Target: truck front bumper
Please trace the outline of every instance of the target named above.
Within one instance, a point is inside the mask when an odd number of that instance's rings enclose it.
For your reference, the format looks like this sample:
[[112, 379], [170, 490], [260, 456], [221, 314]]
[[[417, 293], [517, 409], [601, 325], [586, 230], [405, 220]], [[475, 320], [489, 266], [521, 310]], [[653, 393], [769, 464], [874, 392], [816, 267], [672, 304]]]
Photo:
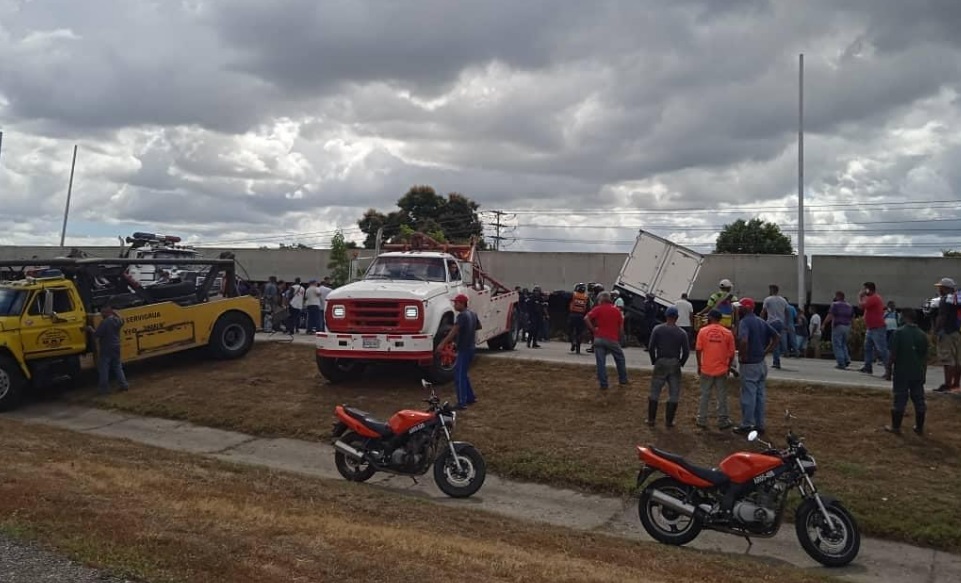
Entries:
[[358, 334], [318, 332], [316, 336], [317, 356], [332, 358], [396, 361], [400, 360], [428, 362], [432, 360], [434, 351], [433, 338], [426, 334], [407, 335], [399, 334]]

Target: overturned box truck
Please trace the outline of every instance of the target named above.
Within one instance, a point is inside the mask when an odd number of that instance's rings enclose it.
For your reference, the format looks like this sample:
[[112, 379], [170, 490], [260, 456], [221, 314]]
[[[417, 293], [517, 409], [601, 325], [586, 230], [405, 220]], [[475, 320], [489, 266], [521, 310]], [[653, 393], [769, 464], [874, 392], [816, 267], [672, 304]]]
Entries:
[[316, 339], [316, 359], [320, 373], [331, 382], [342, 382], [359, 377], [368, 363], [408, 361], [421, 367], [431, 382], [440, 383], [452, 381], [456, 351], [454, 344], [445, 345], [440, 352], [434, 352], [454, 324], [453, 298], [460, 294], [468, 295], [470, 309], [477, 314], [482, 327], [476, 332], [476, 342], [495, 350], [514, 350], [519, 337], [518, 294], [496, 280], [483, 270], [475, 241], [466, 245], [440, 243], [422, 233], [411, 235], [409, 243], [389, 245], [373, 261], [361, 280], [336, 289], [327, 297], [325, 309], [326, 332], [318, 333]]
[[623, 264], [614, 287], [623, 298], [630, 328], [628, 332], [638, 338], [639, 342], [646, 345], [646, 335], [649, 331], [651, 322], [646, 321], [644, 306], [647, 295], [652, 294], [655, 302], [662, 308], [672, 306], [685, 293], [690, 294], [704, 259], [703, 255], [646, 231], [640, 230], [632, 250]]

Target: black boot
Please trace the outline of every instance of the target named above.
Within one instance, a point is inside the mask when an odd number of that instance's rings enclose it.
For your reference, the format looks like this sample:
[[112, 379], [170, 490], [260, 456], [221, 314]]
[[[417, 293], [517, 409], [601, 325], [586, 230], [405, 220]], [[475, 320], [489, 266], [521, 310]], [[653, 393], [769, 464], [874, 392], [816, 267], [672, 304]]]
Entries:
[[651, 426], [655, 425], [658, 407], [658, 401], [653, 399], [649, 399], [648, 416], [647, 425]]
[[[900, 435], [901, 433], [901, 426], [904, 415], [903, 411], [898, 411], [891, 409], [891, 425], [884, 427], [884, 430], [888, 432]], [[923, 424], [923, 418], [922, 421]]]
[[674, 422], [678, 406], [678, 403], [674, 403], [668, 402], [666, 410], [666, 427], [670, 428], [674, 427]]
[[913, 430], [918, 435], [923, 435], [926, 411], [917, 412], [916, 410], [915, 415], [915, 424]]

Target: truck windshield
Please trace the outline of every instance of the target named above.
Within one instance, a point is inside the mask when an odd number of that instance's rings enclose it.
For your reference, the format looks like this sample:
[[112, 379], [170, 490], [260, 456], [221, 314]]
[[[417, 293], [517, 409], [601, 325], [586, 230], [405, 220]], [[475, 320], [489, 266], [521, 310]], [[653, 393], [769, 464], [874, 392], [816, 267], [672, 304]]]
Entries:
[[371, 265], [364, 279], [420, 280], [418, 281], [446, 282], [446, 271], [443, 258], [434, 257], [401, 256], [403, 257], [378, 257]]
[[24, 291], [20, 290], [0, 288], [0, 316], [4, 316], [19, 315], [22, 311], [26, 295]]

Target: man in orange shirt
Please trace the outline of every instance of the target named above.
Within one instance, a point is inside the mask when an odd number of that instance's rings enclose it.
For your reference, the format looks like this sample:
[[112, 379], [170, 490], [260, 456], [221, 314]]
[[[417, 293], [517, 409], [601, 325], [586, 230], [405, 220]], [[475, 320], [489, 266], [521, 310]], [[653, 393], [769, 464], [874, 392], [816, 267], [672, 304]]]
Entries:
[[733, 425], [728, 413], [726, 379], [733, 365], [736, 353], [734, 335], [730, 330], [719, 324], [723, 316], [719, 310], [711, 310], [708, 315], [708, 324], [698, 331], [695, 348], [700, 382], [700, 398], [696, 426], [701, 429], [707, 429], [708, 407], [712, 392], [715, 392], [717, 400], [717, 416], [720, 430], [725, 430]]

